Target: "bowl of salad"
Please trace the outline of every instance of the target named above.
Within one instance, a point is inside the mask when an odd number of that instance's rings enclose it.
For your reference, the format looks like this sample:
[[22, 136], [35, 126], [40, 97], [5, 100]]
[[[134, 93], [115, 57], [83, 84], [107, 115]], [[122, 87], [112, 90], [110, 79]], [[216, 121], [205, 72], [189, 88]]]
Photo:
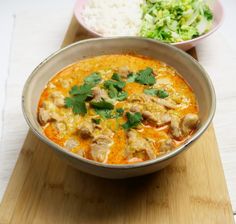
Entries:
[[199, 0], [143, 0], [105, 0], [101, 1], [93, 0], [78, 0], [75, 6], [74, 12], [77, 19], [81, 26], [93, 36], [98, 37], [131, 36], [136, 36], [154, 39], [171, 44], [183, 50], [187, 50], [195, 46], [201, 41], [214, 32], [220, 27], [224, 16], [223, 8], [219, 0], [211, 0], [207, 1]]

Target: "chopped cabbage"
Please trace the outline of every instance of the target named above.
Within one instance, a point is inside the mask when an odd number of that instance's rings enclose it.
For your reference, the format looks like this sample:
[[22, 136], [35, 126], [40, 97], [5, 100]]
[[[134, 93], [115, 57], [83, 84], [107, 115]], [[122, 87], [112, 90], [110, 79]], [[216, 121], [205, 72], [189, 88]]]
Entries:
[[211, 28], [213, 20], [213, 14], [211, 10], [204, 0], [145, 0], [141, 7], [142, 7], [143, 12], [141, 29], [140, 30], [140, 36], [160, 40], [164, 42], [170, 43], [174, 43], [189, 40], [199, 36], [207, 32]]

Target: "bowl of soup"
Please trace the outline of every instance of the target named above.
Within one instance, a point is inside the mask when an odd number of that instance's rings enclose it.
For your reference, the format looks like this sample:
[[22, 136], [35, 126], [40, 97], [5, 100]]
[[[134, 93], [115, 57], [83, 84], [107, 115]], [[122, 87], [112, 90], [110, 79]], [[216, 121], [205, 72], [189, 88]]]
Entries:
[[167, 44], [147, 39], [132, 37], [94, 39], [81, 41], [68, 46], [56, 52], [41, 63], [32, 73], [25, 84], [22, 101], [23, 111], [27, 122], [35, 134], [65, 160], [81, 171], [106, 178], [125, 178], [143, 175], [157, 171], [166, 166], [185, 150], [204, 133], [211, 121], [215, 111], [215, 96], [214, 89], [208, 75], [198, 62], [189, 55], [178, 49]]

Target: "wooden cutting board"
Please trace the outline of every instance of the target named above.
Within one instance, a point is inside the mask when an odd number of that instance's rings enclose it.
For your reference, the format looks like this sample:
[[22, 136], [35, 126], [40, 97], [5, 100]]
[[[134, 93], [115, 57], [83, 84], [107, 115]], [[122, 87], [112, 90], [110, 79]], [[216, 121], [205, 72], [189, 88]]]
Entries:
[[[218, 149], [212, 124], [198, 142], [173, 163], [164, 169], [154, 174], [136, 178], [121, 180], [107, 180], [82, 173], [67, 164], [55, 155], [49, 147], [34, 136], [30, 130], [26, 138], [12, 175], [3, 199], [0, 205], [0, 224], [32, 224], [68, 224], [92, 224], [96, 223], [101, 224], [155, 224], [159, 223], [163, 224], [225, 224], [234, 223], [233, 215]], [[73, 18], [62, 46], [65, 46], [80, 39], [88, 38], [88, 34], [81, 30], [74, 17]], [[196, 57], [194, 48], [190, 53]]]

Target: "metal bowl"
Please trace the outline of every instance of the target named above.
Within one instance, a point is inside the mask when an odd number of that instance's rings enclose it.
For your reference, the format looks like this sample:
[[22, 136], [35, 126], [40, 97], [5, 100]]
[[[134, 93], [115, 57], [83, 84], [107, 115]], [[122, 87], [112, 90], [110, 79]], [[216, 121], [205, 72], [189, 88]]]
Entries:
[[[56, 52], [43, 61], [31, 74], [25, 84], [22, 99], [22, 107], [25, 118], [29, 126], [38, 137], [47, 144], [58, 154], [64, 159], [75, 167], [84, 172], [92, 174], [97, 176], [109, 178], [125, 178], [143, 175], [154, 172], [161, 169], [166, 166], [185, 150], [203, 134], [211, 122], [214, 115], [216, 102], [214, 89], [210, 79], [206, 72], [197, 61], [186, 53], [170, 45], [152, 40], [135, 37], [120, 37], [116, 38], [93, 39], [77, 42], [62, 49]], [[37, 120], [37, 107], [40, 96], [47, 82], [60, 70], [66, 66], [79, 60], [105, 54], [124, 54], [131, 53], [144, 55], [162, 61], [175, 68], [184, 78], [192, 88], [199, 102], [200, 117], [201, 121], [198, 130], [194, 133], [192, 137], [183, 144], [169, 153], [163, 155], [155, 159], [135, 164], [114, 165], [108, 164], [104, 164], [83, 158], [79, 157], [75, 154], [69, 152], [49, 139], [43, 134], [42, 129]]]

